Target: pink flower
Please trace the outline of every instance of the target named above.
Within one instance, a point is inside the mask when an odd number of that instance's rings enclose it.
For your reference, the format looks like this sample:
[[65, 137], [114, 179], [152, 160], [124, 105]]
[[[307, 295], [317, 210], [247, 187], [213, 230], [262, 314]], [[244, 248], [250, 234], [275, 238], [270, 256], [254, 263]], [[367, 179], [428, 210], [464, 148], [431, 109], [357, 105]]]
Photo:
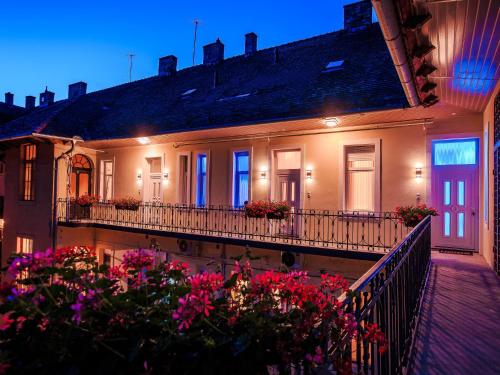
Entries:
[[122, 264], [125, 269], [133, 269], [138, 270], [152, 266], [153, 262], [153, 256], [148, 255], [144, 250], [140, 249], [138, 250], [130, 251], [125, 254], [123, 258]]
[[19, 316], [16, 320], [16, 331], [18, 331], [18, 332], [23, 329], [24, 323], [27, 319], [27, 318], [23, 316]]
[[3, 331], [7, 330], [11, 326], [14, 321], [14, 320], [10, 318], [10, 316], [13, 312], [14, 311], [10, 311], [4, 314], [0, 314], [0, 330]]
[[49, 323], [49, 320], [47, 318], [43, 317], [40, 321], [40, 323], [36, 326], [41, 330], [39, 331], [44, 332], [46, 329]]

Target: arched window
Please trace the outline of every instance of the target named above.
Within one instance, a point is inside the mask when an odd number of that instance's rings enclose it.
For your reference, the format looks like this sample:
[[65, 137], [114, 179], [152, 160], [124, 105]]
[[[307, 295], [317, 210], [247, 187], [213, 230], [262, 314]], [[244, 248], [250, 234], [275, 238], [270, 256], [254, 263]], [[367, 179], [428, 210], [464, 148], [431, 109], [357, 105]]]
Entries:
[[70, 189], [70, 195], [73, 199], [83, 195], [92, 193], [92, 163], [90, 159], [86, 156], [81, 154], [77, 154], [72, 157], [72, 167]]

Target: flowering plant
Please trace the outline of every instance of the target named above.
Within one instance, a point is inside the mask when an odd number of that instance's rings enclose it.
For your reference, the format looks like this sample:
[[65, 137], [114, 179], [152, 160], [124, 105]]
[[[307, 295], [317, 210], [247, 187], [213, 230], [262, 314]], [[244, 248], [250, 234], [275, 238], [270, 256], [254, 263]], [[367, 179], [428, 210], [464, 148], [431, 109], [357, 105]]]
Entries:
[[87, 194], [79, 196], [75, 200], [76, 204], [83, 207], [89, 207], [98, 202], [100, 198], [100, 197], [96, 195], [92, 195]]
[[439, 216], [438, 211], [434, 208], [428, 207], [424, 204], [414, 206], [404, 206], [396, 207], [394, 211], [399, 218], [400, 222], [404, 223], [406, 227], [414, 227], [424, 219], [427, 215], [434, 216]]
[[121, 210], [125, 210], [136, 211], [138, 210], [141, 203], [141, 200], [137, 199], [133, 197], [127, 197], [123, 198], [120, 198], [111, 200], [111, 204], [114, 204], [116, 209]]
[[203, 273], [190, 275], [187, 264], [178, 262], [156, 262], [153, 256], [142, 250], [128, 252], [120, 266], [99, 265], [93, 250], [85, 247], [74, 247], [19, 256], [12, 260], [7, 272], [18, 281], [0, 289], [0, 368], [19, 374], [44, 373], [192, 374], [203, 373], [208, 369], [213, 373], [266, 374], [268, 365], [289, 368], [293, 365], [314, 367], [328, 361], [328, 354], [324, 352], [325, 343], [336, 345], [350, 340], [356, 333], [374, 342], [382, 342], [384, 336], [376, 326], [359, 327], [352, 314], [347, 312], [337, 296], [348, 289], [348, 283], [340, 276], [322, 275], [319, 285], [310, 284], [307, 272], [282, 273], [270, 271], [254, 275], [249, 264], [236, 264], [228, 279], [220, 273]]
[[291, 206], [286, 202], [260, 201], [253, 201], [245, 204], [245, 213], [247, 217], [258, 218], [262, 218], [266, 217], [269, 219], [279, 219], [279, 220], [288, 218], [291, 210]]

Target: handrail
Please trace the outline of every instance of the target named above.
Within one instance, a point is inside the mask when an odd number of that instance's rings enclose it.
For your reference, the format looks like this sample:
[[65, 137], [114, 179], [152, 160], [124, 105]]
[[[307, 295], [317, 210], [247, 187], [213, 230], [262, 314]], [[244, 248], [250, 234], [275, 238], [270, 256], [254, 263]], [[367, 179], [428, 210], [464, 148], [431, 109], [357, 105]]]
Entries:
[[397, 244], [402, 241], [410, 229], [403, 224], [394, 212], [353, 212], [307, 209], [299, 209], [292, 211], [287, 219], [281, 220], [246, 217], [244, 208], [220, 205], [214, 206], [199, 207], [192, 205], [142, 203], [137, 206], [137, 210], [119, 210], [111, 202], [99, 202], [90, 207], [81, 207], [71, 200], [62, 199], [58, 200], [58, 223], [87, 224], [96, 224], [117, 227], [195, 234], [280, 244], [328, 248], [339, 250], [357, 250], [367, 252], [384, 253], [391, 250]]
[[[402, 251], [402, 248], [406, 241], [412, 238], [411, 237], [416, 235], [420, 237], [422, 234], [422, 227], [426, 226], [431, 217], [428, 216], [414, 227], [404, 240], [398, 244], [394, 246], [392, 250], [386, 254], [378, 261], [355, 282], [350, 286], [351, 291], [359, 291], [366, 287], [370, 281], [374, 279], [379, 272], [388, 265], [388, 264], [398, 253]], [[345, 292], [341, 298], [345, 298], [346, 295]]]
[[427, 216], [397, 245], [351, 286], [351, 292], [342, 295], [340, 299], [344, 302], [345, 310], [354, 314], [356, 320], [362, 328], [375, 322], [385, 334], [388, 344], [387, 352], [382, 355], [378, 350], [377, 344], [369, 343], [360, 331], [352, 342], [346, 334], [341, 341], [341, 345], [328, 348], [329, 359], [335, 361], [352, 361], [353, 374], [397, 374], [402, 373], [408, 362], [410, 351], [412, 345], [423, 294], [430, 267], [431, 243], [431, 217]]

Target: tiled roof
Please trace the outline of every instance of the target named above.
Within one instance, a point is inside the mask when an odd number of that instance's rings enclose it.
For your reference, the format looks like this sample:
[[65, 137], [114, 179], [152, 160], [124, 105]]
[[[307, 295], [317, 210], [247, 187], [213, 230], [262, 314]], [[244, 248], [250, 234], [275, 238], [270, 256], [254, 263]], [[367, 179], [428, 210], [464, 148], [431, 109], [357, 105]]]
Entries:
[[[0, 127], [0, 139], [36, 132], [53, 135], [70, 137], [76, 135], [88, 140], [123, 138], [170, 133], [174, 132], [268, 122], [277, 120], [339, 115], [349, 113], [407, 107], [406, 99], [378, 24], [374, 24], [366, 30], [354, 32], [338, 31], [268, 49], [261, 50], [250, 56], [241, 55], [227, 59], [215, 66], [200, 65], [181, 70], [172, 76], [157, 76], [87, 94], [72, 101], [60, 101], [46, 108], [41, 108]], [[334, 69], [326, 69], [328, 64], [342, 59], [344, 63]]]

